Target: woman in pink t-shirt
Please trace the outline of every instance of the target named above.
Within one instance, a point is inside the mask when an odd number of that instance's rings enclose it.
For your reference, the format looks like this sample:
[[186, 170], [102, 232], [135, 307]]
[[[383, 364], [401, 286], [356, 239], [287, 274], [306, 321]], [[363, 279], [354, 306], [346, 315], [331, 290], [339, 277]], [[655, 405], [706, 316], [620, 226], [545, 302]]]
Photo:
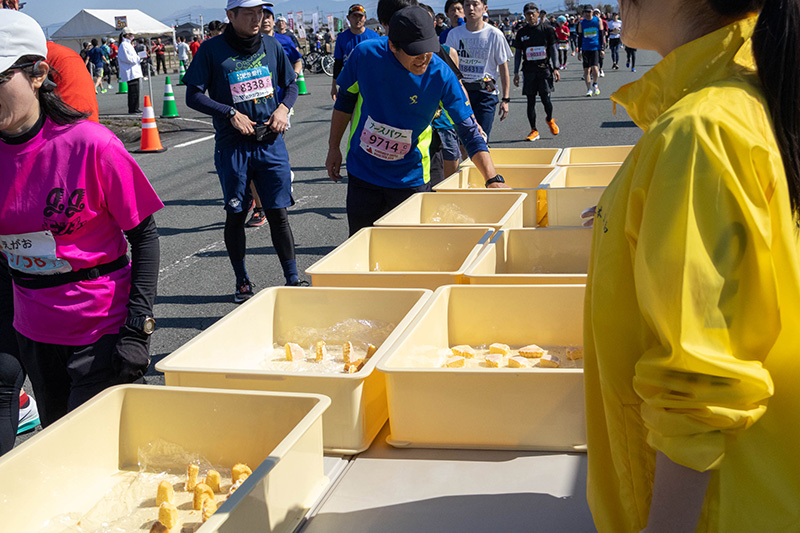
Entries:
[[[8, 285], [8, 274], [13, 281], [13, 310], [0, 306], [0, 328], [8, 332], [10, 319], [16, 332], [18, 356], [33, 385], [43, 427], [48, 425], [107, 387], [119, 383], [142, 382], [149, 364], [149, 339], [154, 327], [153, 312], [159, 257], [157, 229], [152, 215], [163, 206], [146, 177], [113, 133], [101, 125], [85, 120], [87, 115], [65, 105], [55, 93], [52, 72], [46, 60], [46, 40], [37, 22], [22, 13], [5, 10], [0, 11], [0, 42], [6, 43], [0, 62], [0, 178], [0, 252], [3, 272], [0, 281]], [[5, 347], [0, 355], [0, 367], [14, 349]], [[132, 261], [126, 254], [130, 243]]]

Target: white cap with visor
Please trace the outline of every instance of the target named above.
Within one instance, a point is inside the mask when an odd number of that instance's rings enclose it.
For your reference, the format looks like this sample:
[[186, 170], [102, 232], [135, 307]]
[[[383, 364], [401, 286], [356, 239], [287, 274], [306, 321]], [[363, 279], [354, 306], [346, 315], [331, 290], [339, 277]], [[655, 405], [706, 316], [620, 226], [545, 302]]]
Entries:
[[32, 18], [18, 11], [4, 9], [0, 11], [0, 72], [4, 72], [12, 66], [22, 57], [29, 55], [47, 57], [47, 48], [45, 35], [38, 23]]

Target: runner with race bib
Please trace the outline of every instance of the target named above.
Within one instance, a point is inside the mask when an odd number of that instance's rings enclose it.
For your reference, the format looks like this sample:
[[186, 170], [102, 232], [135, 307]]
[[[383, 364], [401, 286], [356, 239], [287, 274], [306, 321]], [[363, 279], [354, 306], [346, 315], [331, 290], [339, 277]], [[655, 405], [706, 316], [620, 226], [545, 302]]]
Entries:
[[354, 49], [337, 80], [339, 89], [333, 113], [326, 166], [331, 180], [339, 182], [342, 159], [340, 144], [349, 123], [350, 132], [347, 156], [348, 185], [347, 212], [350, 235], [374, 222], [416, 192], [430, 191], [430, 145], [432, 133], [431, 122], [440, 104], [456, 125], [459, 135], [470, 156], [487, 181], [487, 187], [505, 188], [502, 177], [497, 175], [464, 91], [450, 67], [434, 53], [441, 48], [430, 16], [423, 7], [411, 6], [397, 11], [391, 18], [388, 27], [388, 39], [366, 40]]
[[551, 88], [554, 81], [559, 82], [560, 74], [556, 64], [556, 36], [553, 27], [539, 19], [539, 7], [534, 3], [529, 3], [524, 6], [524, 12], [527, 25], [518, 31], [514, 44], [515, 51], [514, 70], [514, 86], [519, 87], [519, 68], [522, 61], [523, 79], [523, 93], [527, 98], [527, 114], [531, 129], [530, 134], [526, 137], [526, 141], [537, 141], [540, 137], [536, 124], [535, 102], [537, 93], [545, 109], [548, 127], [553, 135], [558, 135], [559, 129], [553, 118], [553, 107], [550, 97]]

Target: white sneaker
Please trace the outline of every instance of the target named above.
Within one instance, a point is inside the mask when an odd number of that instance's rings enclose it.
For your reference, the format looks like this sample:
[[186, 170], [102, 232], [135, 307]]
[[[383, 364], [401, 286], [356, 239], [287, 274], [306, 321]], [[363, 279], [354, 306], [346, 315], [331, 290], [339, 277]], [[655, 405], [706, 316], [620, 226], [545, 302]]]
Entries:
[[601, 77], [605, 77], [604, 71], [602, 70], [600, 70], [599, 75]]
[[40, 420], [36, 403], [33, 397], [29, 396], [29, 405], [25, 408], [21, 408], [19, 411], [19, 422], [17, 434], [21, 434], [33, 430], [36, 426], [40, 424]]
[[600, 90], [598, 85], [596, 83], [594, 86], [594, 91], [593, 93], [595, 96], [600, 95]]
[[586, 92], [585, 96], [587, 97], [591, 97], [593, 94], [592, 90], [590, 89]]

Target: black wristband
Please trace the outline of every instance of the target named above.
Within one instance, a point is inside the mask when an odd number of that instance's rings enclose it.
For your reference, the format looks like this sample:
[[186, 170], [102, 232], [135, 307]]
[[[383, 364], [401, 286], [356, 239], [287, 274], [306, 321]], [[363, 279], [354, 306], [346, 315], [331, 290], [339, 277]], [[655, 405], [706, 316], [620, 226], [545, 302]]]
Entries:
[[510, 103], [511, 99], [509, 98], [503, 98], [502, 97], [501, 102], [507, 103]]
[[499, 174], [497, 174], [497, 175], [487, 180], [486, 179], [485, 186], [488, 187], [495, 183], [505, 183], [503, 176]]

